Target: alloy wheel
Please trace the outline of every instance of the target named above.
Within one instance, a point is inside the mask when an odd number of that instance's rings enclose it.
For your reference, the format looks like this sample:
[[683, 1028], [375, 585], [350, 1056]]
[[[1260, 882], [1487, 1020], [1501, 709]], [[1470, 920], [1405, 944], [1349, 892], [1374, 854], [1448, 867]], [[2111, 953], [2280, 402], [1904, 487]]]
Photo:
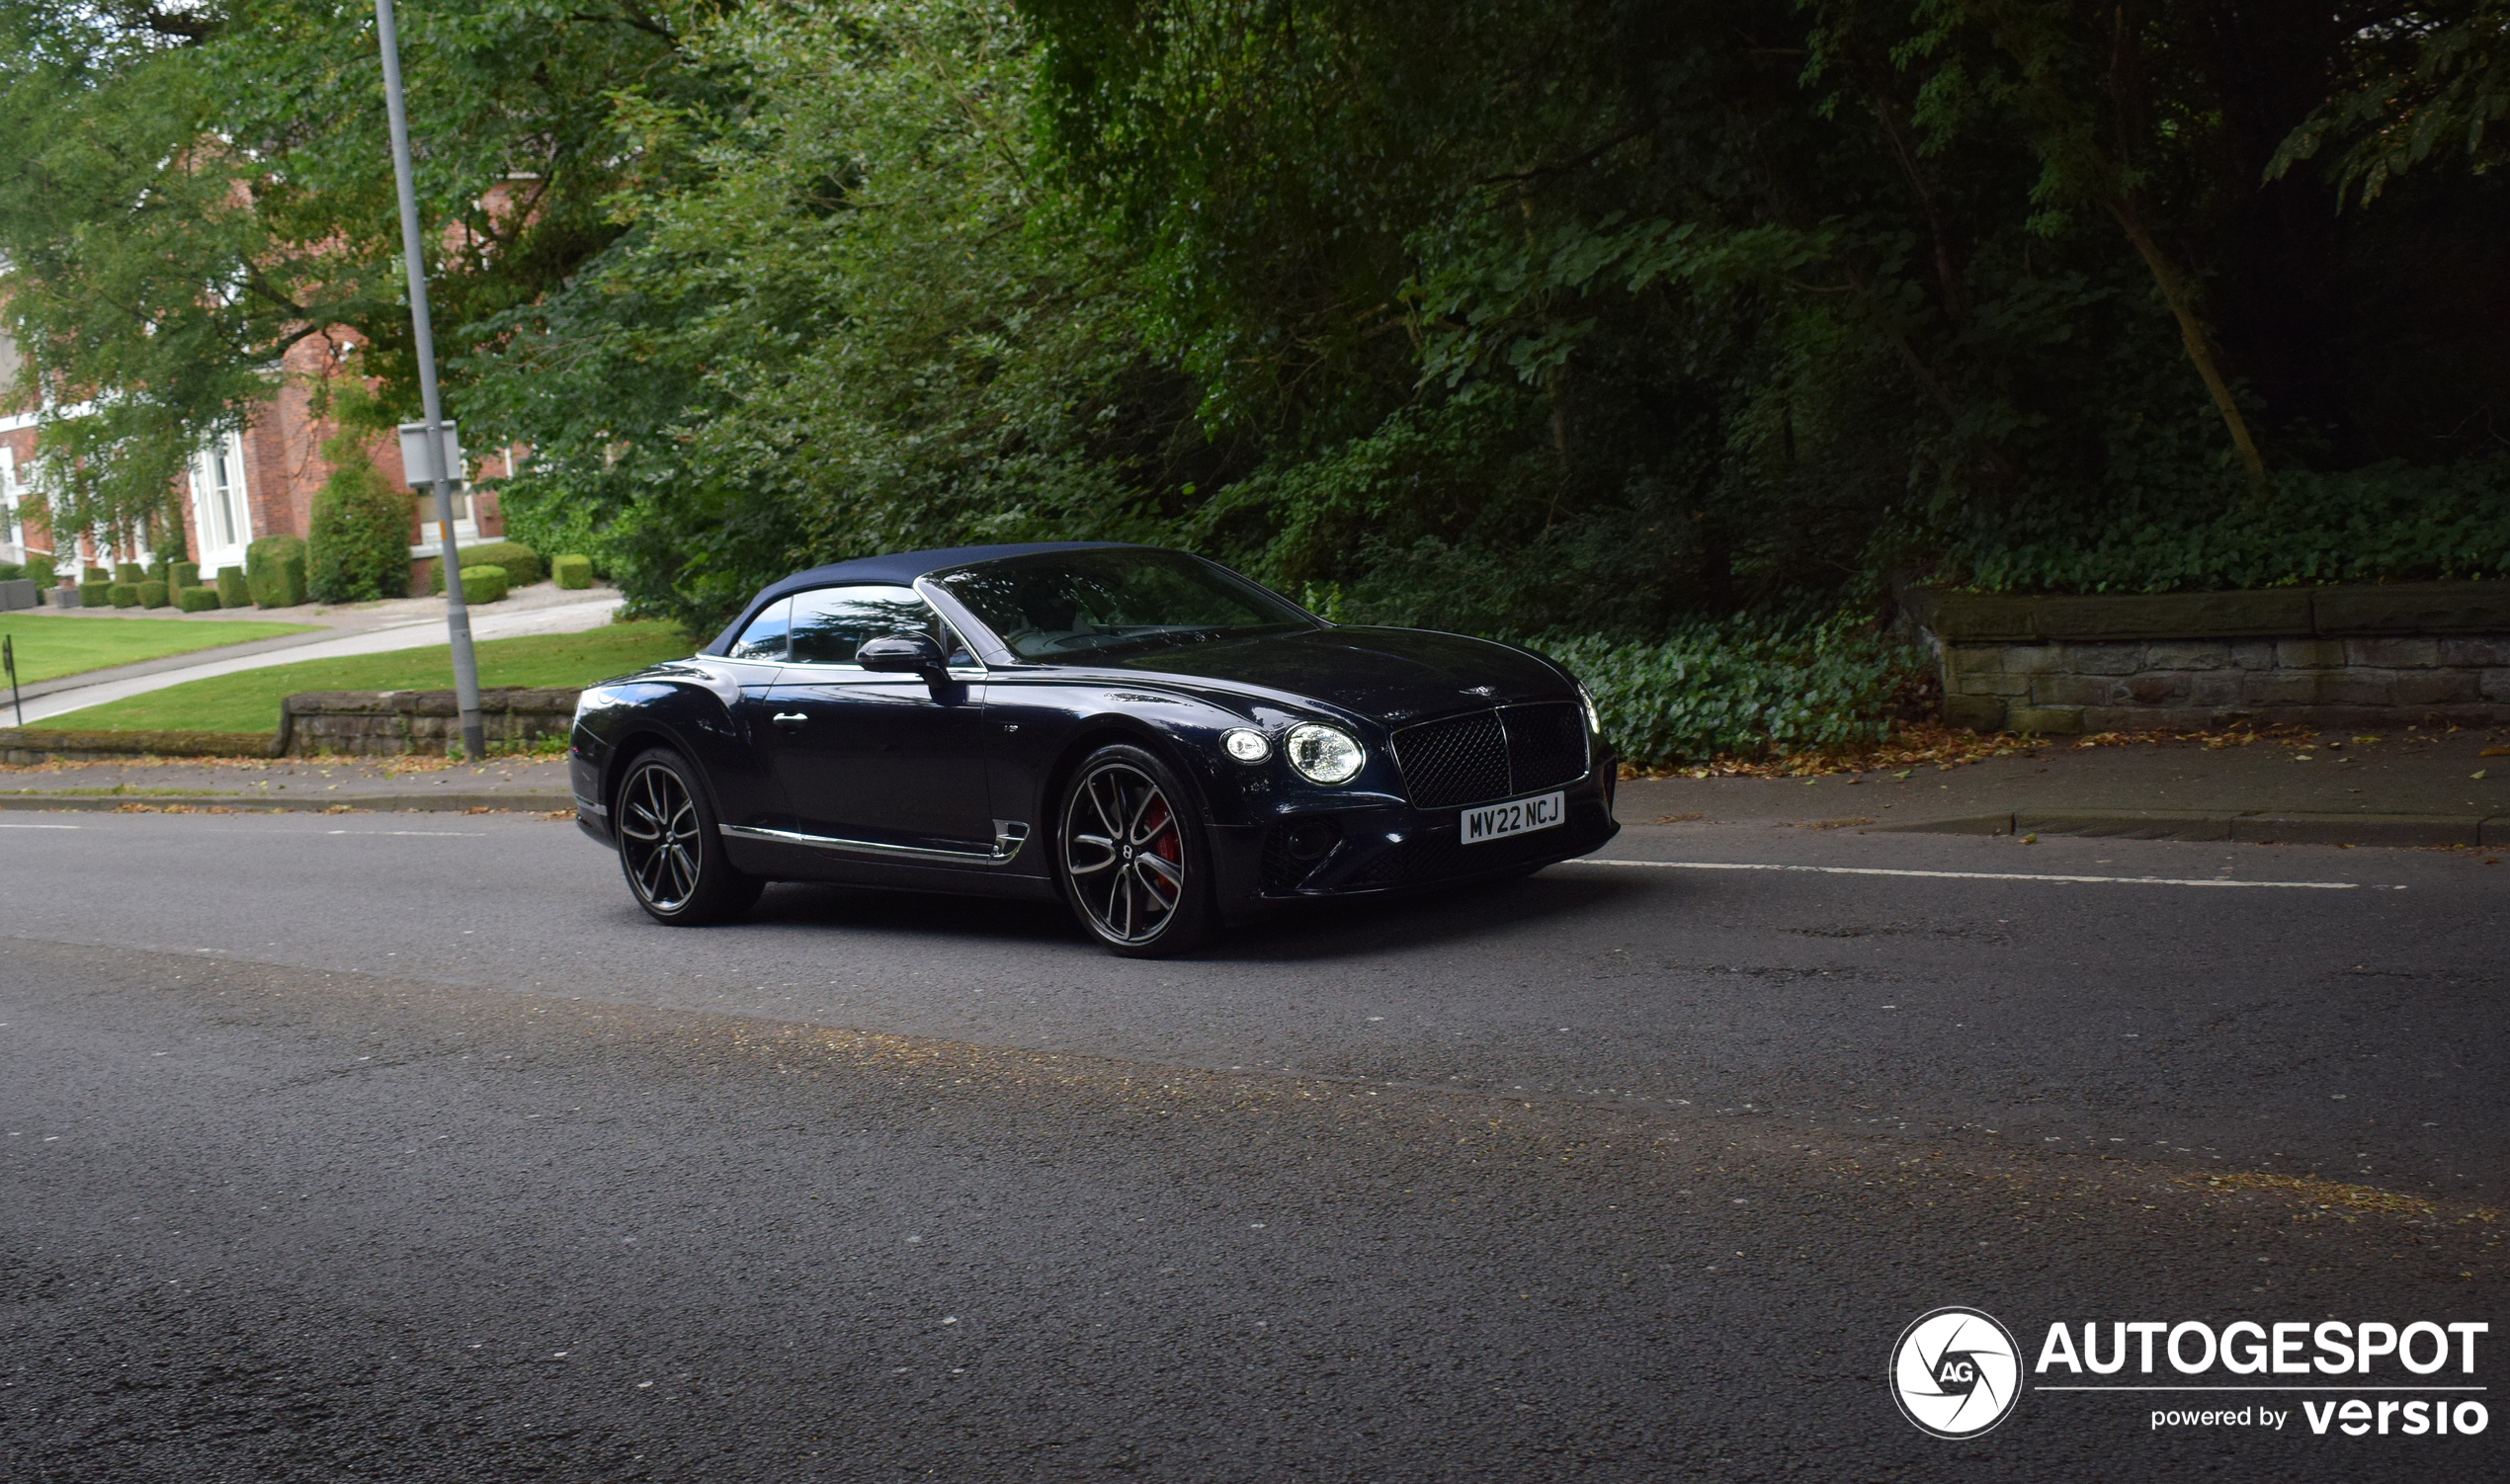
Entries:
[[647, 906], [667, 914], [684, 908], [696, 893], [700, 878], [702, 826], [697, 807], [683, 780], [670, 767], [649, 763], [630, 778], [621, 794], [618, 830], [629, 879]]
[[1158, 938], [1175, 918], [1188, 890], [1184, 838], [1176, 810], [1158, 783], [1132, 765], [1111, 761], [1092, 770], [1070, 796], [1062, 833], [1064, 866], [1076, 902], [1102, 937], [1118, 945], [1141, 945]]

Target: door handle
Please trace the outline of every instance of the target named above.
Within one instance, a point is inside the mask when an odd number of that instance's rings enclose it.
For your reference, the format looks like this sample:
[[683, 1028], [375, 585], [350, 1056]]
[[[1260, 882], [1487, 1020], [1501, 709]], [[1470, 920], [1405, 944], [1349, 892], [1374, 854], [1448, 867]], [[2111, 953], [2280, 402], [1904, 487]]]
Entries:
[[772, 716], [773, 723], [781, 727], [795, 728], [806, 724], [808, 717], [806, 713], [796, 712], [777, 713]]

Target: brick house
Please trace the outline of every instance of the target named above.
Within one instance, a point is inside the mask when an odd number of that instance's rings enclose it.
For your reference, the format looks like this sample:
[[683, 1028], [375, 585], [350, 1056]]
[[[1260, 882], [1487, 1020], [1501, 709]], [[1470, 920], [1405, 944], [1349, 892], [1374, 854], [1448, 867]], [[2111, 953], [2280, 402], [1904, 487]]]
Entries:
[[[310, 413], [310, 386], [354, 341], [343, 332], [301, 340], [284, 355], [278, 386], [251, 413], [242, 429], [198, 452], [178, 483], [190, 558], [199, 563], [205, 579], [224, 566], [242, 567], [250, 540], [272, 535], [307, 536], [314, 495], [331, 473], [319, 446], [336, 430]], [[0, 561], [21, 562], [27, 553], [52, 553], [58, 574], [74, 576], [77, 566], [33, 509], [31, 475], [41, 412], [21, 407], [0, 412]], [[501, 538], [504, 528], [492, 488], [473, 490], [455, 528], [459, 544]], [[367, 452], [381, 477], [396, 485], [404, 480], [397, 440], [387, 433], [370, 442]], [[470, 477], [485, 481], [512, 474], [514, 450], [472, 453]], [[147, 560], [152, 552], [117, 551], [84, 535], [73, 543], [80, 561]], [[0, 330], [0, 388], [14, 384], [19, 355], [5, 332]], [[421, 544], [421, 508], [412, 501], [413, 577], [434, 543]]]

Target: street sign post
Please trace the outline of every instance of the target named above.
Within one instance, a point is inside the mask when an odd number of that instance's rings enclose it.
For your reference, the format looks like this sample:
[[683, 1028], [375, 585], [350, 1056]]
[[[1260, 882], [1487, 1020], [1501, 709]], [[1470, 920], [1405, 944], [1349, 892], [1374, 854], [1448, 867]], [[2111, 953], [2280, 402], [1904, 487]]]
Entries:
[[[447, 615], [460, 722], [466, 756], [475, 763], [484, 758], [484, 741], [476, 668], [454, 533], [453, 482], [459, 468], [452, 424], [444, 420], [437, 376], [423, 256], [400, 71], [392, 0], [375, 0], [387, 112], [424, 419], [419, 427], [418, 452], [433, 488], [447, 604]], [[411, 442], [404, 428], [405, 462]]]

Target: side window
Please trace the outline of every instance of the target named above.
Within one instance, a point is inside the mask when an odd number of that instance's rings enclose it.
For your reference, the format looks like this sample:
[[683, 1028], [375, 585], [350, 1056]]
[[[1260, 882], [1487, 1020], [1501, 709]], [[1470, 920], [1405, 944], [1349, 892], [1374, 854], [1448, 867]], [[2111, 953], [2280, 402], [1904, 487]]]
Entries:
[[789, 598], [773, 603], [753, 619], [730, 648], [728, 658], [750, 660], [778, 661], [787, 658], [793, 600]]
[[933, 638], [944, 650], [949, 665], [962, 667], [976, 663], [962, 639], [911, 590], [887, 585], [823, 589], [796, 595], [792, 601], [790, 659], [795, 663], [852, 665], [856, 648], [869, 639], [896, 633], [921, 633]]

